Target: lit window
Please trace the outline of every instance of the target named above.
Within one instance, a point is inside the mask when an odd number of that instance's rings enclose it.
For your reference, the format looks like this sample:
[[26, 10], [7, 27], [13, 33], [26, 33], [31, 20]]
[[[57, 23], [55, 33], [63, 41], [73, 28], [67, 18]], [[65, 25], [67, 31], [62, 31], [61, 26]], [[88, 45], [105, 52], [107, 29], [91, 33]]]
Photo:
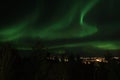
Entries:
[[58, 58], [59, 62], [63, 61], [61, 59], [61, 58]]
[[63, 60], [66, 62], [68, 62], [68, 59], [66, 58]]
[[97, 62], [102, 62], [102, 60], [100, 59], [96, 59]]

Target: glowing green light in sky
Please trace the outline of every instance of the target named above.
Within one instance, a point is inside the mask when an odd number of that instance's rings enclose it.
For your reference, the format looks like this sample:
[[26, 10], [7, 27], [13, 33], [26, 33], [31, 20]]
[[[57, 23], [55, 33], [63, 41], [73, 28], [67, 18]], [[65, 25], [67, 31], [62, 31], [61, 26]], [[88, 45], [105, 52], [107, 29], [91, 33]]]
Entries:
[[[114, 50], [120, 49], [120, 45], [119, 47], [118, 43], [113, 42], [109, 43], [98, 43], [94, 45], [93, 43], [93, 47], [95, 47], [101, 49]], [[120, 42], [119, 41], [119, 43], [120, 43]]]
[[[77, 30], [75, 32], [73, 28], [71, 31], [68, 27], [70, 27], [70, 25], [74, 19], [75, 15], [76, 17], [77, 10], [79, 10], [79, 2], [76, 2], [73, 6], [69, 12], [68, 10], [68, 13], [64, 16], [66, 17], [64, 17], [57, 22], [54, 22], [49, 25], [50, 26], [44, 26], [47, 27], [47, 28], [41, 30], [37, 32], [36, 30], [36, 33], [38, 34], [34, 34], [33, 37], [39, 36], [40, 38], [49, 40], [60, 39], [76, 38], [84, 37], [90, 35], [91, 35], [97, 32], [99, 30], [95, 27], [97, 26], [92, 26], [87, 24], [87, 23], [84, 22], [84, 19], [86, 15], [94, 6], [95, 5], [97, 4], [98, 0], [91, 0], [82, 10], [80, 17], [80, 23], [81, 29], [78, 29], [79, 30], [75, 29]], [[62, 30], [66, 28], [67, 28], [69, 29], [65, 31], [65, 32]], [[76, 25], [74, 26], [71, 27], [75, 27], [77, 28], [77, 26]]]
[[[70, 37], [68, 33], [66, 36], [66, 32], [64, 35], [63, 29], [68, 28], [73, 20], [73, 18], [74, 18], [76, 13], [78, 9], [78, 5], [79, 7], [78, 3], [75, 3], [70, 11], [68, 11], [68, 13], [61, 19], [57, 22], [54, 22], [49, 25], [50, 26], [44, 26], [47, 27], [47, 28], [40, 30], [36, 36], [40, 36], [40, 38], [52, 40], [53, 39], [58, 39], [69, 38], [73, 37], [70, 35]], [[74, 34], [73, 32], [72, 34]]]
[[[42, 6], [44, 6], [40, 4], [42, 4], [42, 0], [38, 1], [38, 5], [37, 3], [36, 6], [35, 10], [32, 13], [27, 15], [26, 20], [24, 20], [16, 24], [15, 23], [11, 29], [11, 25], [10, 24], [10, 28], [6, 28], [5, 30], [1, 30], [0, 35], [3, 38], [0, 40], [5, 41], [9, 40], [8, 41], [19, 39], [19, 38], [24, 36], [24, 34], [27, 36], [34, 38], [39, 37], [43, 39], [51, 40], [60, 39], [77, 38], [83, 37], [89, 35], [93, 34], [93, 33], [97, 32], [97, 28], [93, 26], [91, 26], [85, 23], [84, 20], [84, 19], [86, 15], [93, 7], [98, 1], [99, 0], [92, 0], [86, 5], [85, 6], [82, 10], [81, 12], [80, 19], [80, 25], [75, 26], [77, 25], [76, 24], [78, 24], [76, 22], [75, 25], [70, 26], [72, 25], [71, 24], [75, 19], [73, 18], [75, 18], [77, 13], [79, 9], [80, 2], [79, 1], [75, 1], [67, 11], [67, 13], [64, 13], [64, 14], [61, 18], [56, 21], [54, 20], [50, 22], [52, 23], [49, 23], [49, 22], [43, 25], [39, 25], [40, 27], [44, 27], [43, 29], [39, 29], [39, 26], [38, 28], [37, 26], [38, 29], [33, 29], [35, 21], [37, 21], [39, 16], [40, 18], [41, 16], [42, 10]], [[76, 26], [79, 26], [83, 27], [80, 29], [75, 29], [78, 28], [78, 27]], [[58, 10], [56, 11], [60, 13], [59, 14], [62, 12], [63, 13], [62, 11]], [[69, 27], [73, 27], [74, 29], [70, 29], [71, 28]], [[29, 28], [29, 26], [32, 26], [32, 28]], [[59, 17], [61, 16], [55, 15]], [[32, 23], [32, 25], [28, 25], [30, 24]], [[25, 33], [23, 32], [26, 31]], [[56, 13], [55, 11], [54, 13]], [[64, 30], [65, 29], [67, 30]]]
[[20, 50], [33, 50], [33, 49], [29, 47], [27, 48], [21, 47], [23, 48], [19, 47], [15, 49]]
[[[49, 5], [44, 5], [43, 3], [47, 4], [45, 3], [48, 1], [44, 2], [44, 0], [36, 0], [38, 1], [34, 10], [27, 15], [23, 19], [16, 23], [8, 26], [4, 26], [1, 28], [5, 27], [4, 29], [0, 29], [0, 42], [9, 41], [13, 41], [13, 42], [17, 40], [23, 40], [24, 42], [24, 38], [28, 38], [28, 37], [32, 40], [36, 39], [34, 38], [39, 38], [45, 40], [55, 40], [60, 39], [58, 40], [69, 39], [85, 39], [82, 37], [85, 37], [90, 36], [98, 32], [98, 27], [97, 29], [96, 23], [93, 25], [88, 24], [88, 22], [86, 22], [87, 18], [87, 15], [91, 13], [90, 12], [97, 4], [101, 0], [86, 0], [86, 2], [81, 0], [75, 0], [75, 2], [72, 0], [68, 3], [69, 0], [66, 0], [64, 4], [64, 5], [70, 4], [67, 6], [60, 6], [64, 3], [61, 1], [61, 3], [55, 9], [51, 9], [54, 11], [50, 11], [45, 7]], [[54, 46], [47, 47], [50, 49], [65, 47], [69, 48], [72, 47], [85, 47], [87, 46], [95, 48], [104, 49], [120, 49], [119, 45], [116, 44], [120, 44], [120, 42], [116, 41], [111, 41], [111, 43], [109, 39], [109, 41], [103, 41], [83, 42], [70, 44], [66, 44]], [[111, 35], [117, 31], [115, 30], [120, 28], [114, 28], [114, 30], [110, 23], [110, 25], [100, 24], [103, 25], [101, 29], [101, 30], [104, 34], [103, 34], [99, 32], [98, 35], [99, 35], [98, 37], [105, 34], [105, 35], [111, 34]], [[107, 33], [103, 30], [105, 29], [106, 30], [108, 29]], [[25, 49], [25, 48], [17, 48], [20, 49], [26, 50]], [[26, 48], [30, 50], [32, 48]], [[110, 10], [114, 8], [113, 6]], [[82, 1], [84, 5], [82, 5]], [[110, 4], [112, 5], [112, 1]], [[96, 11], [98, 7], [99, 6], [97, 6]], [[50, 16], [48, 15], [46, 14], [50, 14]], [[117, 26], [119, 25], [115, 25], [113, 26]], [[108, 13], [107, 11], [105, 14]], [[94, 16], [97, 18], [99, 17]], [[99, 14], [101, 15], [100, 17], [103, 15]], [[102, 29], [104, 27], [106, 28]], [[96, 13], [97, 15], [97, 10]], [[101, 7], [100, 5], [99, 7]], [[109, 29], [108, 27], [109, 25]], [[48, 12], [50, 13], [47, 13]]]
[[[94, 50], [98, 49], [96, 50], [119, 50], [120, 48], [119, 44], [120, 46], [120, 42], [118, 41], [91, 41], [93, 42], [88, 42], [76, 43], [62, 44], [64, 45], [51, 46], [47, 47], [47, 46], [45, 47], [49, 50], [48, 51], [52, 49], [53, 50], [59, 49], [58, 50], [63, 48], [63, 50], [69, 48], [74, 48], [75, 47], [80, 48], [80, 50], [86, 49], [87, 50], [86, 48], [89, 48]], [[32, 50], [32, 47], [31, 46], [27, 47], [23, 47], [25, 46], [21, 47], [15, 47], [19, 50]]]
[[0, 41], [4, 42], [5, 41], [14, 41], [24, 37], [26, 34], [26, 32], [25, 32], [27, 29], [29, 24], [33, 23], [37, 20], [39, 15], [40, 15], [40, 11], [42, 10], [39, 10], [43, 8], [40, 8], [40, 2], [39, 0], [38, 2], [39, 4], [36, 4], [36, 9], [31, 13], [27, 15], [26, 16], [24, 19], [14, 24], [8, 26], [4, 26], [5, 28], [6, 29], [1, 29], [0, 32], [0, 39], [1, 37]]
[[79, 43], [67, 44], [55, 46], [49, 47], [49, 49], [60, 48], [67, 48], [80, 47], [80, 48], [83, 47], [88, 47], [101, 49], [108, 50], [115, 50], [120, 49], [120, 46], [117, 44], [120, 44], [120, 42], [118, 41], [94, 41], [90, 42], [85, 42]]
[[17, 25], [15, 25], [11, 28], [5, 29], [0, 31], [0, 36], [2, 37], [1, 41], [9, 41], [14, 40], [22, 36], [21, 30], [25, 27], [25, 26], [24, 22], [23, 24]]
[[87, 24], [87, 23], [84, 22], [84, 19], [87, 13], [96, 5], [99, 0], [90, 0], [92, 1], [88, 3], [85, 7], [84, 9], [83, 7], [83, 9], [80, 16], [80, 24], [82, 28], [80, 35], [80, 37], [84, 37], [90, 35], [91, 35], [97, 32], [98, 28], [97, 30], [96, 26], [92, 26]]
[[80, 24], [83, 25], [84, 25], [84, 18], [87, 13], [92, 9], [90, 8], [93, 8], [94, 4], [95, 6], [98, 1], [99, 0], [97, 0], [90, 0], [92, 1], [88, 3], [85, 7], [85, 9], [84, 7], [81, 13], [80, 20]]

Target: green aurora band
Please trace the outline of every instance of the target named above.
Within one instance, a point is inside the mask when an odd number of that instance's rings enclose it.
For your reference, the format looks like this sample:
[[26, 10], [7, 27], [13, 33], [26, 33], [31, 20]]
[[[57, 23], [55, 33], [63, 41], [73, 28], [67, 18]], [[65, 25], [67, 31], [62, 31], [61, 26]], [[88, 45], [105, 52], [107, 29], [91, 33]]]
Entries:
[[[41, 27], [41, 26], [45, 28], [39, 29], [39, 28], [36, 30], [32, 28], [30, 29], [28, 29], [29, 27], [30, 25], [33, 26], [34, 26], [35, 23], [42, 14], [42, 0], [38, 0], [38, 3], [34, 11], [25, 18], [26, 19], [22, 21], [17, 23], [18, 24], [10, 25], [13, 28], [9, 28], [1, 30], [0, 31], [0, 35], [1, 39], [0, 40], [1, 42], [14, 41], [18, 40], [27, 36], [28, 36], [34, 39], [34, 38], [39, 37], [40, 39], [47, 40], [65, 39], [79, 38], [88, 37], [86, 36], [91, 36], [97, 32], [98, 30], [96, 26], [87, 24], [85, 21], [85, 18], [86, 16], [89, 12], [99, 1], [100, 0], [89, 0], [89, 1], [85, 6], [81, 6], [84, 8], [80, 9], [79, 6], [80, 8], [80, 2], [79, 0], [74, 2], [72, 6], [71, 4], [71, 9], [66, 12], [64, 16], [58, 20], [56, 21], [54, 20], [47, 24], [47, 23], [43, 25], [37, 25]], [[120, 44], [120, 42], [118, 41], [93, 41], [89, 42], [84, 42], [67, 44], [55, 46], [48, 47], [48, 49], [52, 49], [64, 47], [70, 48], [68, 47], [85, 47], [87, 46], [95, 48], [104, 49], [113, 50], [120, 49], [120, 46], [117, 44]], [[78, 23], [79, 24], [79, 29], [78, 27], [78, 24], [77, 26], [75, 25], [73, 29], [67, 30], [63, 32], [63, 29], [67, 29], [69, 28], [71, 24], [74, 20], [78, 11], [81, 11], [80, 14]], [[16, 49], [28, 50], [32, 50], [32, 48], [30, 47], [26, 48], [22, 47], [23, 48], [18, 48]], [[62, 12], [58, 10], [57, 12], [61, 13], [59, 12]], [[26, 32], [27, 28], [29, 31], [27, 31]], [[78, 28], [77, 30], [75, 28]]]
[[[85, 16], [92, 7], [96, 4], [98, 0], [92, 0], [92, 1], [88, 3], [82, 11], [80, 17], [80, 26], [82, 26], [82, 30], [77, 31], [72, 29], [69, 32], [69, 30], [64, 33], [63, 31], [63, 33], [61, 32], [64, 28], [68, 28], [74, 19], [74, 18], [76, 15], [77, 11], [79, 8], [79, 1], [75, 2], [71, 8], [67, 13], [68, 14], [65, 14], [64, 18], [61, 19], [57, 22], [54, 21], [53, 23], [47, 26], [43, 26], [46, 28], [41, 30], [39, 29], [40, 30], [35, 30], [35, 32], [32, 28], [31, 31], [27, 32], [30, 33], [26, 35], [31, 36], [32, 36], [32, 38], [38, 37], [38, 36], [43, 39], [53, 40], [56, 39], [75, 38], [84, 37], [88, 35], [90, 35], [96, 32], [97, 32], [97, 28], [93, 26], [92, 27], [88, 25], [85, 23], [84, 22], [84, 18]], [[25, 35], [23, 34], [27, 34], [23, 32], [23, 29], [26, 29], [27, 26], [29, 26], [29, 24], [34, 22], [37, 21], [37, 17], [40, 16], [40, 9], [39, 9], [41, 6], [40, 7], [38, 3], [35, 10], [32, 14], [32, 17], [27, 17], [27, 19], [18, 23], [19, 24], [14, 24], [12, 28], [4, 29], [6, 30], [2, 30], [1, 29], [0, 36], [2, 36], [1, 42], [2, 41], [10, 41], [15, 40], [23, 36]], [[60, 12], [59, 10], [58, 12]], [[72, 31], [74, 32], [71, 32]]]
[[96, 49], [109, 50], [115, 50], [120, 49], [120, 45], [119, 47], [120, 42], [118, 41], [93, 41], [89, 42], [85, 42], [79, 43], [67, 44], [61, 45], [50, 47], [48, 47], [48, 49], [52, 49], [61, 48], [67, 48], [78, 47], [82, 48], [80, 47], [86, 48], [87, 47]]
[[[78, 47], [82, 49], [83, 48], [84, 48], [88, 47], [92, 49], [92, 48], [95, 49], [108, 50], [119, 50], [120, 48], [119, 43], [120, 45], [120, 42], [118, 41], [90, 41], [92, 42], [88, 42], [76, 43], [66, 44], [54, 46], [47, 47], [48, 50], [60, 48], [64, 48], [62, 49], [69, 48]], [[32, 50], [32, 48], [31, 47], [23, 48], [25, 47], [21, 48], [19, 47], [16, 49], [21, 50]]]
[[[81, 29], [77, 29], [80, 31], [76, 31], [72, 29], [73, 30], [66, 30], [66, 32], [62, 32], [62, 31], [64, 28], [68, 28], [74, 19], [74, 18], [76, 15], [77, 11], [79, 8], [79, 2], [74, 3], [72, 7], [65, 16], [66, 17], [64, 17], [57, 22], [53, 22], [53, 23], [47, 26], [44, 26], [48, 28], [43, 29], [38, 31], [38, 33], [33, 35], [33, 37], [37, 37], [38, 36], [42, 39], [52, 40], [57, 39], [61, 39], [76, 38], [85, 37], [93, 34], [97, 32], [98, 31], [96, 27], [97, 26], [91, 26], [85, 23], [84, 20], [85, 16], [94, 6], [99, 1], [97, 0], [93, 0], [89, 2], [88, 3], [84, 8], [83, 8], [81, 13], [80, 16], [80, 25], [78, 25], [82, 27]], [[60, 12], [62, 11], [57, 11]], [[75, 27], [77, 28], [76, 25]]]
[[[42, 39], [53, 40], [58, 39], [73, 38], [74, 37], [78, 34], [74, 33], [76, 34], [72, 33], [72, 35], [71, 35], [71, 31], [68, 30], [68, 31], [64, 33], [64, 31], [62, 34], [62, 30], [69, 27], [69, 26], [73, 20], [73, 19], [76, 15], [77, 11], [79, 7], [79, 3], [74, 3], [71, 10], [68, 11], [66, 15], [65, 13], [65, 16], [63, 18], [56, 22], [57, 21], [55, 21], [49, 25], [48, 26], [44, 26], [45, 28], [46, 29], [38, 30], [38, 33], [33, 35], [33, 37], [37, 37], [38, 36]], [[58, 12], [60, 12], [59, 10]], [[68, 34], [69, 32], [70, 34]], [[72, 36], [73, 34], [73, 37]]]
[[[39, 10], [40, 4], [38, 4], [36, 5], [36, 9], [31, 13], [26, 16], [23, 20], [24, 21], [20, 21], [16, 23], [9, 26], [3, 26], [6, 27], [11, 27], [9, 28], [1, 29], [0, 32], [0, 37], [1, 37], [0, 41], [3, 42], [7, 42], [19, 40], [21, 38], [25, 35], [26, 27], [31, 23], [35, 22], [40, 14], [40, 8]], [[38, 3], [40, 3], [40, 1], [38, 0]]]
[[91, 35], [97, 32], [99, 30], [95, 27], [97, 26], [91, 26], [85, 23], [84, 20], [85, 17], [88, 12], [100, 1], [98, 0], [90, 0], [90, 1], [83, 9], [80, 16], [80, 24], [82, 27], [81, 34], [80, 32], [80, 37], [84, 37], [90, 35]]

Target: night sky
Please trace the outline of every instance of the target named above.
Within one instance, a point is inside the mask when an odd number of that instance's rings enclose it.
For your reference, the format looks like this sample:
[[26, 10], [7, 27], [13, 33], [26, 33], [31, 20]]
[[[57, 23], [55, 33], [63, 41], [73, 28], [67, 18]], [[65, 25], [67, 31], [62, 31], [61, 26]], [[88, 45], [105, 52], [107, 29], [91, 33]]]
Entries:
[[120, 31], [120, 0], [8, 0], [10, 1], [3, 0], [0, 4], [0, 41], [1, 43], [5, 42], [9, 42], [16, 46], [20, 49], [30, 49], [34, 43], [40, 40], [41, 41], [50, 49], [61, 48], [72, 48], [73, 52], [74, 51], [76, 50], [73, 48], [79, 48], [83, 50], [87, 50], [89, 47], [89, 50], [95, 49], [106, 50], [119, 50], [120, 48], [120, 41], [119, 37]]

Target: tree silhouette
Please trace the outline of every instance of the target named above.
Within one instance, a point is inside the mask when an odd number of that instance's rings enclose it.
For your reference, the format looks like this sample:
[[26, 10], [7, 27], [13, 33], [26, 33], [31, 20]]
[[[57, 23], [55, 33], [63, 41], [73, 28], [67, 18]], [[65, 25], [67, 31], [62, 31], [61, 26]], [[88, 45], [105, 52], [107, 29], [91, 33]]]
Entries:
[[105, 56], [105, 59], [109, 62], [112, 58], [113, 57], [111, 53], [109, 52], [111, 51], [107, 51], [104, 56]]
[[0, 80], [14, 80], [16, 76], [15, 77], [16, 72], [15, 74], [16, 70], [18, 70], [16, 64], [17, 66], [17, 64], [19, 60], [20, 59], [16, 53], [16, 50], [12, 48], [11, 44], [9, 43], [4, 43], [6, 44], [2, 44], [0, 47]]
[[46, 79], [48, 74], [49, 66], [47, 59], [48, 54], [49, 54], [47, 50], [47, 47], [46, 49], [42, 42], [38, 41], [38, 43], [37, 41], [33, 47], [33, 55], [31, 60], [33, 64], [34, 72], [33, 70], [34, 75], [33, 73], [34, 79], [35, 80], [42, 80]]

